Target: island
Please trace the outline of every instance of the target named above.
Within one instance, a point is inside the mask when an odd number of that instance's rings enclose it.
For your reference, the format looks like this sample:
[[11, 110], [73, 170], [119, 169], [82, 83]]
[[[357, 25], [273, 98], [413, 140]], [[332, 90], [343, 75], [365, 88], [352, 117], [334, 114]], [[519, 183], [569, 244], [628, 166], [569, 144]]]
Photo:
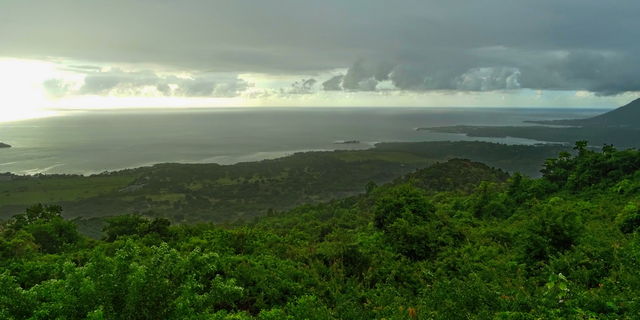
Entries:
[[344, 141], [335, 141], [334, 144], [360, 144], [360, 141], [358, 140], [348, 140]]
[[0, 148], [11, 148], [11, 145], [0, 142]]

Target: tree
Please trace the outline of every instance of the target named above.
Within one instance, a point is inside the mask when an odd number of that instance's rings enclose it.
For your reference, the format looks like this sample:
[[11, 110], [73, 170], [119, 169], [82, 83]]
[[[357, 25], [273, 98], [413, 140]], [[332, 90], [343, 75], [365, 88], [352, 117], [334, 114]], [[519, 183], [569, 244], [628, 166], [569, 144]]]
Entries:
[[578, 151], [579, 156], [586, 154], [588, 150], [587, 148], [588, 146], [588, 141], [584, 140], [580, 140], [575, 142], [574, 150]]
[[19, 230], [23, 228], [28, 225], [38, 222], [39, 223], [51, 221], [52, 219], [61, 217], [62, 207], [58, 205], [49, 205], [37, 204], [26, 209], [24, 214], [14, 215], [8, 224], [10, 229]]
[[166, 238], [170, 236], [169, 226], [172, 224], [168, 219], [162, 218], [155, 218], [151, 220], [139, 215], [132, 214], [113, 217], [106, 220], [107, 224], [103, 229], [106, 241], [115, 241], [118, 237], [138, 235], [142, 237], [151, 234], [155, 234], [161, 238]]
[[396, 220], [399, 218], [404, 218], [413, 221], [427, 219], [429, 215], [435, 211], [434, 207], [426, 198], [422, 190], [407, 184], [395, 187], [379, 196], [375, 204], [374, 213], [374, 224], [376, 228], [384, 230]]
[[73, 222], [63, 219], [61, 215], [63, 207], [55, 205], [46, 205], [39, 204], [26, 209], [24, 214], [15, 215], [9, 222], [9, 229], [15, 233], [22, 230], [32, 235], [35, 242], [44, 253], [55, 253], [61, 251], [66, 244], [74, 244], [81, 238], [77, 230], [77, 226]]
[[127, 214], [113, 217], [106, 220], [107, 224], [103, 229], [105, 236], [105, 241], [115, 241], [118, 237], [135, 235], [138, 234], [147, 222], [147, 219], [139, 215], [133, 214]]

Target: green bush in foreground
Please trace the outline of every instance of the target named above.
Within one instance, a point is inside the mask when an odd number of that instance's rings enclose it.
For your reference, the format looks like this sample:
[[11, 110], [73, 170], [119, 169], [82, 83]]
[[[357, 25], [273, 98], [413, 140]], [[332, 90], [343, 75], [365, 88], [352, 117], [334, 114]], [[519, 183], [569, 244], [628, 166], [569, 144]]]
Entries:
[[92, 240], [79, 235], [73, 222], [62, 219], [60, 207], [39, 205], [28, 209], [0, 226], [0, 319], [471, 319], [640, 319], [640, 209], [640, 152], [633, 150], [618, 151], [608, 146], [601, 152], [590, 151], [580, 142], [576, 147], [576, 155], [564, 154], [545, 163], [544, 176], [535, 180], [516, 174], [504, 182], [504, 174], [478, 163], [462, 160], [439, 164], [388, 185], [370, 185], [364, 195], [317, 205], [307, 205], [236, 227], [205, 225], [171, 225], [167, 220], [128, 215], [111, 218], [106, 224], [104, 240]]

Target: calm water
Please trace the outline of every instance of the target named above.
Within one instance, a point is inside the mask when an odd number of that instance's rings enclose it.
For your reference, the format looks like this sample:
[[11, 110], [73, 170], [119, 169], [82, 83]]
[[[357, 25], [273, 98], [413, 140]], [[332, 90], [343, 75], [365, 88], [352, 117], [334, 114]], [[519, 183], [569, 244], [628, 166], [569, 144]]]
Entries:
[[[530, 144], [538, 141], [517, 138], [495, 139], [468, 138], [462, 135], [414, 131], [416, 127], [465, 124], [470, 125], [524, 125], [521, 121], [535, 119], [558, 119], [587, 117], [602, 113], [604, 110], [582, 109], [428, 108], [229, 108], [224, 109], [165, 111], [142, 111], [94, 112], [74, 113], [58, 117], [0, 124], [0, 141], [15, 146], [8, 149], [0, 149], [0, 172], [11, 172], [23, 174], [46, 173], [93, 173], [165, 162], [214, 163], [224, 164], [273, 158], [299, 151], [368, 148], [377, 142], [454, 140], [473, 140], [494, 141], [515, 144]], [[334, 144], [341, 140], [360, 140], [362, 144]]]

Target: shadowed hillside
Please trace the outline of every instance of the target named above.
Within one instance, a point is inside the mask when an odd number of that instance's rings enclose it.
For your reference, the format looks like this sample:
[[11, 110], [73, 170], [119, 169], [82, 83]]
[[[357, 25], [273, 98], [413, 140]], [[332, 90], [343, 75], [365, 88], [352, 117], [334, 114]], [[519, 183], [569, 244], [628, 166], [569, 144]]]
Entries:
[[609, 127], [632, 128], [640, 128], [640, 98], [633, 101], [628, 104], [611, 111], [605, 113], [597, 116], [585, 119], [558, 120], [538, 121], [528, 121], [526, 122], [553, 125], [564, 125], [590, 127]]
[[[321, 202], [365, 192], [363, 187], [369, 182], [385, 183], [421, 168], [453, 158], [463, 158], [481, 162], [511, 172], [519, 172], [533, 176], [538, 175], [544, 160], [568, 148], [559, 146], [517, 146], [480, 142], [425, 142], [421, 143], [383, 143], [370, 150], [301, 153], [278, 159], [228, 165], [206, 164], [164, 164], [91, 176], [59, 175], [20, 176], [8, 174], [0, 175], [0, 218], [7, 218], [22, 211], [24, 207], [42, 202], [64, 206], [66, 218], [95, 218], [131, 213], [138, 213], [153, 217], [164, 217], [176, 222], [229, 222], [241, 219], [252, 219], [272, 211], [286, 210], [300, 204]], [[461, 172], [458, 177], [465, 180], [471, 172]]]

